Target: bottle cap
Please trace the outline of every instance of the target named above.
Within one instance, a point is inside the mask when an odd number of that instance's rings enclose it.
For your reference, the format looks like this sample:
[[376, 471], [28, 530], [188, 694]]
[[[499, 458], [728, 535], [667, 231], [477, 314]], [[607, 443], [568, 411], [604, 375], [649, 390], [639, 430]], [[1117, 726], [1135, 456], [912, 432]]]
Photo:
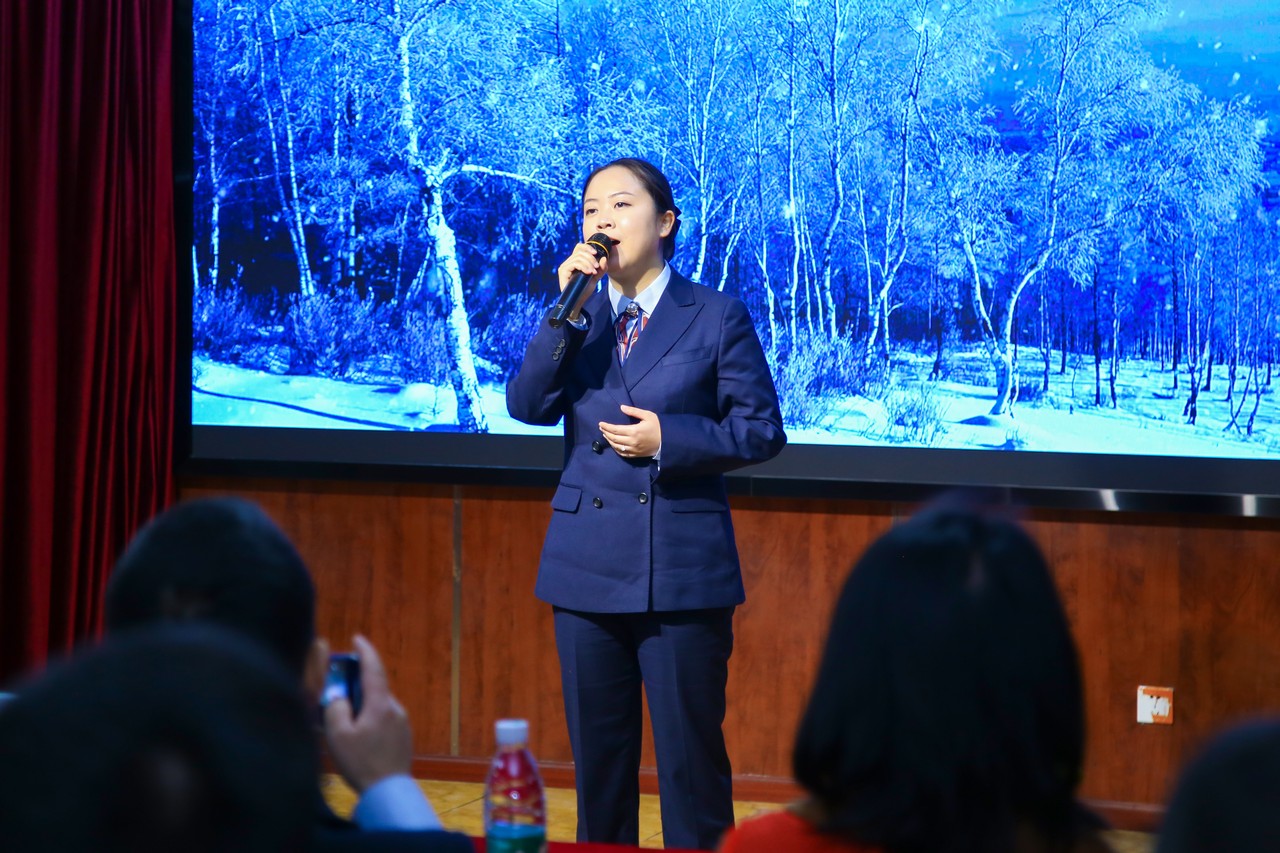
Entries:
[[501, 746], [513, 746], [527, 743], [529, 727], [526, 719], [500, 719], [495, 723], [496, 742]]

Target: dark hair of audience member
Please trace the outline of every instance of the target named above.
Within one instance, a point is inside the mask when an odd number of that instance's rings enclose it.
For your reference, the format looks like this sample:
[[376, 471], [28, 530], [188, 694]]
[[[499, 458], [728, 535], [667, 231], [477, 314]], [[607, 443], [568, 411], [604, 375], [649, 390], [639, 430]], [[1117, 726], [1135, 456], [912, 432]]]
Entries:
[[1156, 853], [1247, 853], [1276, 849], [1280, 840], [1280, 720], [1268, 719], [1237, 724], [1214, 737], [1183, 771], [1167, 809], [1158, 838]]
[[116, 853], [193, 853], [305, 850], [314, 818], [318, 764], [310, 718], [295, 676], [261, 646], [216, 627], [164, 626], [112, 640], [52, 668], [22, 688], [0, 711], [0, 842], [7, 853], [58, 850]]
[[204, 621], [223, 625], [263, 642], [300, 675], [315, 637], [315, 592], [309, 571], [289, 539], [257, 505], [239, 498], [220, 497], [189, 501], [171, 508], [141, 529], [116, 564], [106, 592], [106, 628], [112, 634], [131, 628], [165, 622]]
[[938, 506], [894, 527], [867, 550], [854, 568], [839, 597], [813, 693], [799, 729], [793, 757], [796, 778], [814, 797], [824, 818], [817, 827], [894, 853], [1015, 850], [1015, 838], [1030, 829], [1048, 849], [1068, 849], [1085, 814], [1074, 802], [1084, 746], [1082, 693], [1077, 654], [1050, 572], [1037, 546], [1015, 522], [962, 507]]

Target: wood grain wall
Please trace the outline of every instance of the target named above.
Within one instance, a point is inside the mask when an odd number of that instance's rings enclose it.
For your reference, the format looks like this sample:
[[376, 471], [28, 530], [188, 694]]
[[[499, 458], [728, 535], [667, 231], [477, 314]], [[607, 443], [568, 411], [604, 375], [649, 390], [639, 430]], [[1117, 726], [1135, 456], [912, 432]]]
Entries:
[[[569, 784], [571, 756], [563, 719], [550, 612], [532, 593], [551, 489], [200, 478], [183, 481], [182, 497], [235, 493], [260, 502], [294, 540], [315, 574], [319, 597], [318, 629], [339, 649], [356, 630], [368, 635], [388, 661], [393, 686], [413, 717], [420, 772], [439, 778], [478, 779], [492, 750], [492, 721], [505, 715], [529, 718], [535, 751], [552, 783]], [[1089, 745], [1081, 793], [1124, 827], [1149, 828], [1178, 769], [1207, 735], [1230, 721], [1280, 708], [1280, 525], [1265, 520], [1046, 511], [1029, 512], [1027, 525], [1044, 549], [1055, 572], [1081, 652], [1086, 690]], [[847, 570], [864, 546], [912, 508], [901, 504], [825, 500], [734, 498], [732, 503], [749, 598], [736, 617], [726, 733], [740, 799], [790, 798], [790, 741], [816, 668], [831, 605]], [[1134, 722], [1138, 684], [1175, 687], [1175, 725], [1145, 727]], [[652, 769], [652, 750], [646, 733], [644, 767]]]

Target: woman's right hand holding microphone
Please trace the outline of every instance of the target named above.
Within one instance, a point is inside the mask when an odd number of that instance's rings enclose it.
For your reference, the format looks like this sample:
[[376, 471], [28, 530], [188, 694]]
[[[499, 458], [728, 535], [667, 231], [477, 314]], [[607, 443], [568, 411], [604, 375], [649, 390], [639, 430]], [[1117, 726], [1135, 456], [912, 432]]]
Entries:
[[[593, 285], [600, 276], [608, 273], [608, 256], [597, 257], [598, 248], [592, 243], [580, 242], [558, 268], [559, 287], [562, 292], [567, 288], [577, 273], [582, 273], [591, 277]], [[567, 317], [571, 322], [579, 319], [581, 307], [594, 290], [594, 287], [586, 287]]]

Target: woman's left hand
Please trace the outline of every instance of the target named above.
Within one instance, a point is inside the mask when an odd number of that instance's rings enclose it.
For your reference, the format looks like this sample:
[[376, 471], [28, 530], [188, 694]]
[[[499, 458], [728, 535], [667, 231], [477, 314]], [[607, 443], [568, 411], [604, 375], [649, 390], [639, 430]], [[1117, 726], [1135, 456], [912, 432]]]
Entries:
[[636, 423], [619, 425], [600, 422], [599, 429], [612, 448], [623, 458], [643, 458], [655, 456], [661, 447], [661, 430], [658, 415], [654, 412], [631, 406], [622, 405], [620, 410], [624, 415], [636, 419]]

